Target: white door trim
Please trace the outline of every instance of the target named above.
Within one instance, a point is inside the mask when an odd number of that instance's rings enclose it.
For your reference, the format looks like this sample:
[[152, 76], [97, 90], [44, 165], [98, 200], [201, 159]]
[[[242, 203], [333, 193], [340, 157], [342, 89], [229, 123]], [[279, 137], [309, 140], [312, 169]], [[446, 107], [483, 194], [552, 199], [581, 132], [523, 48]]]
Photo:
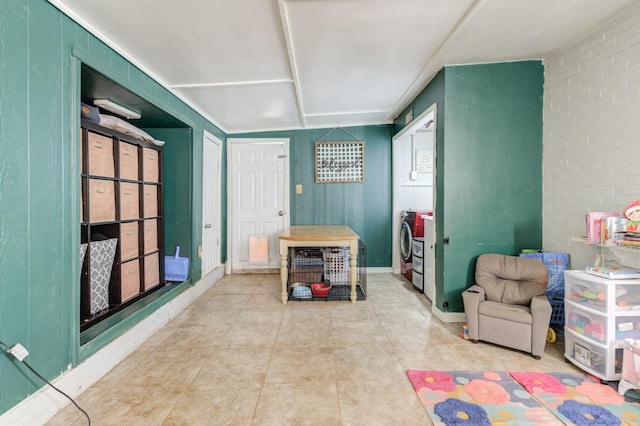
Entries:
[[[392, 138], [392, 155], [393, 159], [392, 176], [392, 239], [392, 269], [394, 274], [400, 274], [400, 251], [398, 242], [400, 237], [400, 213], [402, 208], [397, 193], [397, 189], [400, 183], [399, 170], [400, 167], [399, 162], [400, 157], [399, 152], [401, 147], [398, 141], [405, 136], [415, 133], [417, 129], [427, 124], [428, 120], [431, 120], [430, 116], [433, 115], [434, 125], [437, 121], [437, 104], [433, 104], [425, 111], [413, 120], [394, 136]], [[433, 192], [434, 196], [433, 205], [435, 209], [436, 203], [435, 197], [436, 193], [435, 178], [435, 163], [434, 165], [434, 173]]]
[[[284, 194], [285, 228], [290, 225], [290, 163], [289, 158], [290, 152], [289, 148], [290, 138], [227, 138], [227, 194], [232, 194], [237, 184], [234, 180], [233, 170], [231, 170], [232, 163], [233, 147], [242, 144], [282, 144], [283, 146], [286, 158], [284, 175]], [[234, 219], [233, 202], [231, 202], [231, 196], [227, 195], [227, 261], [225, 265], [225, 274], [231, 275], [232, 271], [234, 242], [232, 240], [234, 225]]]
[[[208, 141], [212, 142], [216, 147], [218, 159], [218, 169], [216, 175], [216, 192], [218, 196], [214, 201], [213, 209], [214, 209], [218, 223], [212, 225], [218, 228], [217, 237], [218, 241], [216, 247], [216, 251], [213, 264], [211, 269], [212, 271], [221, 264], [221, 247], [220, 242], [222, 239], [222, 209], [221, 205], [222, 183], [222, 149], [223, 143], [221, 139], [210, 133], [205, 130], [203, 132], [203, 154], [204, 152], [204, 144]], [[201, 215], [204, 213], [204, 205], [203, 203]], [[204, 154], [202, 160], [204, 166]], [[205, 190], [203, 181], [203, 191]], [[200, 233], [203, 234], [203, 228]], [[204, 228], [204, 221], [202, 225]]]

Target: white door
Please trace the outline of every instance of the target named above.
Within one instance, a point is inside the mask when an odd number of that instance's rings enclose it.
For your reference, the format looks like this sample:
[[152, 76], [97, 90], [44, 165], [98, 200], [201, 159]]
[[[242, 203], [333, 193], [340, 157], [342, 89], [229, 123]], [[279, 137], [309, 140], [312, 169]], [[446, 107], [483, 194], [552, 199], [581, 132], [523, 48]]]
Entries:
[[204, 132], [203, 141], [203, 195], [202, 218], [202, 247], [201, 251], [202, 271], [202, 276], [205, 276], [215, 268], [220, 265], [220, 245], [221, 227], [220, 214], [221, 206], [220, 202], [221, 184], [221, 173], [220, 162], [222, 146], [222, 141], [207, 132]]
[[[228, 139], [229, 155], [229, 192], [230, 208], [229, 221], [230, 231], [229, 252], [231, 260], [231, 272], [280, 268], [280, 260], [277, 237], [289, 223], [288, 214], [289, 192], [288, 139]], [[250, 253], [250, 244], [253, 240], [251, 246], [254, 253]], [[256, 239], [265, 244], [256, 244]]]

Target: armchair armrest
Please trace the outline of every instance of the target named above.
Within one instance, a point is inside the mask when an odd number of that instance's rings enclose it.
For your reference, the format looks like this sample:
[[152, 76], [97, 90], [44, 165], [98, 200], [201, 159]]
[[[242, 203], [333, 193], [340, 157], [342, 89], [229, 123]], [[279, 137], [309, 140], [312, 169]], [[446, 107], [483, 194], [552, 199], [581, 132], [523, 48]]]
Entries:
[[530, 308], [532, 317], [532, 353], [534, 357], [542, 355], [546, 342], [546, 338], [552, 312], [552, 307], [546, 295], [532, 297]]
[[478, 309], [480, 302], [485, 301], [485, 292], [483, 288], [477, 285], [473, 285], [462, 293], [464, 308], [467, 320], [467, 330], [470, 341], [477, 341], [479, 336], [478, 327]]

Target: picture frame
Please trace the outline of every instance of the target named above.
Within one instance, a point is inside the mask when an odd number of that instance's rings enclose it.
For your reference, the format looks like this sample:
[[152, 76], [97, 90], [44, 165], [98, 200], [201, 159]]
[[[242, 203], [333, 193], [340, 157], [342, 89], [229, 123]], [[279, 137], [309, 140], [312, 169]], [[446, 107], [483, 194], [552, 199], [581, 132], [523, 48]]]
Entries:
[[314, 146], [315, 170], [315, 183], [360, 183], [364, 182], [365, 176], [365, 147], [363, 141], [353, 142], [323, 142], [317, 141]]

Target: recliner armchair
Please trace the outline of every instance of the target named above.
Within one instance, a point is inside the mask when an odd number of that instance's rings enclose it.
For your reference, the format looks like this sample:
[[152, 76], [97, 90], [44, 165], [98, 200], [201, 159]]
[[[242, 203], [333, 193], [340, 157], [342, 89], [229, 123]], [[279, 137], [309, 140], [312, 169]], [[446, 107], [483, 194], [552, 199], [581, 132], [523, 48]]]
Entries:
[[534, 259], [496, 254], [484, 254], [479, 256], [476, 262], [475, 279], [476, 283], [462, 293], [464, 308], [467, 320], [467, 329], [469, 340], [476, 344], [479, 340], [531, 353], [535, 359], [540, 359], [545, 347], [552, 309], [546, 294], [548, 283], [548, 273], [544, 263]]

